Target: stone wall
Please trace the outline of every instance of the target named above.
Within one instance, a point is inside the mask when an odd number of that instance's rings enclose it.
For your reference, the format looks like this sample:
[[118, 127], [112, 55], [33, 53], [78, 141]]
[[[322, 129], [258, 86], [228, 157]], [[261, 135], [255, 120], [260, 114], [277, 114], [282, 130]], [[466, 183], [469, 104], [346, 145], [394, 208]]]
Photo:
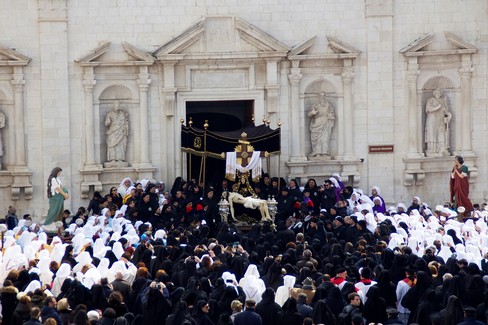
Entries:
[[[256, 38], [275, 39], [292, 51], [298, 45], [318, 35], [313, 45], [296, 56], [303, 56], [320, 48], [322, 40], [329, 41], [328, 53], [322, 53], [321, 59], [303, 59], [295, 71], [289, 59], [280, 59], [276, 68], [276, 89], [269, 72], [273, 65], [262, 60], [256, 63], [255, 85], [236, 93], [255, 99], [257, 112], [270, 116], [273, 128], [279, 120], [283, 123], [281, 165], [282, 174], [292, 177], [299, 170], [303, 179], [310, 175], [319, 176], [316, 164], [307, 166], [306, 152], [293, 152], [294, 148], [310, 148], [306, 113], [309, 109], [305, 88], [320, 76], [337, 86], [335, 107], [340, 117], [345, 106], [343, 83], [346, 63], [341, 59], [332, 63], [327, 56], [339, 50], [340, 43], [331, 51], [331, 36], [359, 51], [352, 60], [351, 106], [355, 122], [347, 130], [333, 128], [331, 150], [340, 151], [340, 132], [352, 132], [353, 154], [342, 171], [355, 174], [357, 185], [365, 190], [376, 184], [381, 187], [386, 200], [391, 202], [408, 201], [417, 193], [431, 205], [448, 199], [448, 166], [453, 165], [448, 157], [442, 161], [442, 171], [435, 170], [436, 162], [421, 160], [405, 160], [409, 151], [409, 137], [414, 128], [418, 138], [423, 133], [422, 126], [409, 125], [409, 107], [424, 109], [420, 101], [409, 106], [408, 57], [401, 50], [428, 34], [440, 35], [419, 51], [456, 50], [463, 44], [442, 41], [444, 32], [451, 32], [477, 50], [469, 55], [472, 71], [470, 77], [471, 150], [469, 165], [477, 168], [477, 178], [471, 188], [474, 201], [481, 202], [487, 197], [486, 173], [487, 155], [487, 81], [488, 35], [487, 2], [475, 0], [347, 0], [283, 1], [191, 0], [165, 1], [164, 6], [157, 0], [117, 0], [109, 1], [87, 0], [0, 0], [0, 46], [13, 50], [31, 59], [23, 68], [24, 125], [26, 170], [14, 159], [5, 144], [0, 175], [0, 206], [16, 205], [22, 213], [46, 214], [48, 204], [45, 195], [46, 178], [53, 167], [59, 165], [64, 169], [64, 180], [73, 194], [66, 205], [72, 212], [89, 201], [81, 198], [83, 184], [88, 184], [88, 193], [101, 188], [105, 193], [124, 172], [112, 173], [97, 165], [92, 173], [80, 173], [86, 169], [88, 132], [94, 132], [95, 161], [103, 144], [101, 124], [94, 124], [94, 129], [86, 130], [86, 69], [78, 61], [105, 42], [111, 42], [110, 50], [95, 59], [101, 62], [117, 62], [118, 66], [95, 67], [95, 91], [122, 80], [139, 92], [140, 71], [138, 66], [122, 66], [119, 62], [133, 60], [121, 46], [125, 41], [143, 52], [154, 53], [163, 45], [174, 40], [203, 17], [235, 17], [251, 24], [269, 35], [259, 34]], [[185, 101], [192, 98], [211, 99], [211, 94], [185, 89], [186, 71], [181, 61], [175, 65], [175, 115], [169, 114], [163, 91], [167, 74], [155, 57], [155, 63], [148, 66], [147, 113], [148, 131], [146, 140], [143, 132], [132, 124], [127, 156], [138, 166], [126, 171], [134, 177], [145, 175], [170, 183], [179, 172], [178, 127]], [[462, 54], [419, 57], [419, 79], [428, 74], [445, 76], [443, 69], [450, 61], [463, 63]], [[14, 116], [12, 69], [5, 67], [0, 70], [0, 89], [13, 96], [0, 101], [0, 111], [7, 111], [8, 118]], [[12, 183], [22, 169], [22, 179], [32, 185], [32, 200], [22, 194], [28, 186], [20, 185], [19, 201], [12, 201]], [[135, 163], [140, 141], [148, 141], [149, 164], [145, 167]], [[289, 75], [300, 75], [300, 93], [294, 104]], [[10, 118], [1, 130], [4, 142], [13, 141], [11, 128], [17, 127]], [[368, 145], [394, 145], [393, 153], [368, 153]], [[319, 166], [324, 178], [341, 166], [339, 160]], [[132, 104], [133, 123], [139, 124], [140, 92]], [[232, 98], [232, 89], [215, 89], [220, 98]], [[248, 64], [249, 60], [227, 58], [225, 65]], [[274, 112], [268, 108], [270, 95], [276, 96], [278, 110]], [[191, 54], [202, 50], [200, 42], [184, 50]], [[95, 96], [95, 112], [104, 112], [104, 104]], [[405, 175], [413, 175], [414, 182], [410, 186]], [[460, 69], [452, 62], [452, 70], [455, 76]], [[418, 99], [423, 85], [417, 82]], [[301, 143], [293, 143], [298, 133]], [[255, 44], [246, 49], [256, 50]]]

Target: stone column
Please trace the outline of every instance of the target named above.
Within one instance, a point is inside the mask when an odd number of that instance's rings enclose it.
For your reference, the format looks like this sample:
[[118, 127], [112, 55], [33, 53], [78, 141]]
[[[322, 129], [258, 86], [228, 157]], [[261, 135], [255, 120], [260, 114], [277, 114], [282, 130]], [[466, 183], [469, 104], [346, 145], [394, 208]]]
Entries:
[[25, 139], [24, 132], [25, 128], [24, 121], [24, 100], [23, 95], [25, 80], [23, 80], [23, 75], [21, 67], [15, 67], [14, 69], [13, 80], [10, 80], [14, 90], [14, 122], [11, 126], [15, 125], [15, 160], [14, 164], [17, 166], [26, 166], [25, 149]]
[[140, 144], [140, 159], [139, 161], [141, 165], [149, 165], [149, 138], [148, 115], [148, 93], [149, 85], [152, 79], [149, 79], [148, 68], [147, 66], [141, 66], [140, 69], [139, 80], [138, 78], [139, 90], [140, 103], [139, 112], [139, 120]]
[[[353, 140], [354, 142], [354, 117], [352, 103], [352, 82], [354, 78], [354, 70], [352, 66], [352, 60], [344, 60], [344, 69], [342, 74], [343, 90], [343, 94], [344, 98], [343, 103], [344, 107], [344, 117], [343, 121], [339, 121], [340, 128], [341, 132], [340, 135], [342, 139], [344, 145], [343, 147], [345, 152], [341, 153], [343, 160], [351, 160], [355, 159]], [[351, 128], [350, 129], [345, 126], [350, 124]]]
[[417, 61], [417, 57], [411, 57], [409, 60], [407, 74], [407, 95], [406, 99], [407, 107], [407, 131], [408, 135], [407, 150], [407, 158], [417, 158], [422, 156], [422, 136], [419, 140], [419, 132], [421, 135], [421, 124], [422, 109], [418, 113], [417, 102], [417, 80], [419, 73]]
[[94, 128], [94, 105], [93, 92], [96, 81], [93, 74], [93, 67], [88, 68], [90, 69], [85, 74], [83, 83], [85, 98], [85, 125], [86, 157], [85, 166], [93, 166], [97, 163], [99, 163], [95, 161], [95, 151]]
[[471, 60], [470, 55], [462, 55], [462, 67], [458, 70], [461, 78], [461, 101], [462, 105], [460, 110], [461, 114], [461, 148], [456, 148], [464, 154], [472, 153], [472, 137], [471, 130], [472, 132], [471, 109], [471, 80], [473, 69], [471, 64]]
[[293, 61], [292, 63], [291, 74], [288, 76], [290, 84], [290, 116], [289, 131], [290, 129], [289, 138], [291, 139], [290, 154], [290, 161], [303, 161], [305, 156], [303, 146], [300, 145], [301, 141], [300, 126], [292, 125], [300, 120], [299, 114], [300, 112], [300, 81], [302, 77], [302, 74], [300, 74], [299, 61]]

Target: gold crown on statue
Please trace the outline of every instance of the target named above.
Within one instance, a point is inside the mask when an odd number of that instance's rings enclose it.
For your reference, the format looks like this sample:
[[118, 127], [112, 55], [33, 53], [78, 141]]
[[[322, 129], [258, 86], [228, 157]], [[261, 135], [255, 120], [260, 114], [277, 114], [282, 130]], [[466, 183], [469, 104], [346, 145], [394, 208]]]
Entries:
[[249, 178], [250, 176], [250, 172], [247, 168], [243, 168], [239, 170], [237, 170], [237, 174], [238, 178], [240, 178], [244, 176], [245, 178]]

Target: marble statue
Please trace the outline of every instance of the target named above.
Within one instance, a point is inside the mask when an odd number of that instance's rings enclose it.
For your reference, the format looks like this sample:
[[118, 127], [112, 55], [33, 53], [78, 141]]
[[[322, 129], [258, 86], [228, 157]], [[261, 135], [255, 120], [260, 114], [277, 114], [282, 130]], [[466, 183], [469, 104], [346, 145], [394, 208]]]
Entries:
[[129, 130], [129, 125], [128, 114], [121, 109], [119, 101], [115, 101], [114, 104], [113, 110], [106, 115], [105, 121], [106, 131], [107, 153], [107, 160], [110, 162], [124, 162], [126, 159], [126, 152]]
[[320, 96], [319, 101], [313, 105], [311, 111], [307, 114], [311, 119], [309, 128], [310, 130], [312, 151], [309, 157], [313, 158], [328, 157], [329, 153], [329, 144], [331, 132], [335, 122], [335, 114], [332, 106], [326, 99], [325, 91]]
[[237, 222], [234, 211], [234, 207], [233, 204], [236, 203], [244, 205], [244, 207], [252, 209], [258, 208], [261, 214], [261, 221], [272, 221], [269, 212], [267, 202], [266, 200], [257, 198], [251, 196], [245, 197], [241, 194], [234, 192], [228, 192], [228, 198], [231, 215], [233, 221]]
[[448, 155], [449, 141], [449, 124], [453, 115], [448, 110], [445, 98], [443, 98], [441, 89], [438, 88], [433, 91], [433, 96], [427, 101], [425, 109], [426, 113], [425, 134], [425, 140], [427, 147], [426, 156], [439, 156]]
[[[0, 112], [0, 129], [4, 128], [6, 125], [6, 117], [4, 113], [2, 112]], [[0, 157], [4, 156], [3, 155], [3, 145], [1, 133], [0, 131]], [[1, 160], [0, 163], [0, 169], [2, 168], [1, 164]]]

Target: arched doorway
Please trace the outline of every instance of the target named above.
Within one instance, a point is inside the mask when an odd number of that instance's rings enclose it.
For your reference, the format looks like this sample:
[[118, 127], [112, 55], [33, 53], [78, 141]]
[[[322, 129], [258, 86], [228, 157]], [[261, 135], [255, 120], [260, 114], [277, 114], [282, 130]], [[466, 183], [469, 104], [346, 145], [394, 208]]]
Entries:
[[[216, 132], [226, 132], [239, 130], [245, 127], [253, 124], [254, 100], [234, 100], [230, 101], [186, 101], [186, 121], [191, 119], [195, 128], [203, 129], [203, 125], [207, 120], [209, 125], [208, 130]], [[205, 179], [206, 185], [210, 185], [217, 186], [225, 175], [225, 160], [223, 160], [208, 157], [206, 161], [205, 171]], [[187, 162], [187, 171], [188, 178], [198, 180], [202, 163], [201, 157], [193, 155], [191, 165]], [[187, 154], [187, 161], [191, 158]]]

